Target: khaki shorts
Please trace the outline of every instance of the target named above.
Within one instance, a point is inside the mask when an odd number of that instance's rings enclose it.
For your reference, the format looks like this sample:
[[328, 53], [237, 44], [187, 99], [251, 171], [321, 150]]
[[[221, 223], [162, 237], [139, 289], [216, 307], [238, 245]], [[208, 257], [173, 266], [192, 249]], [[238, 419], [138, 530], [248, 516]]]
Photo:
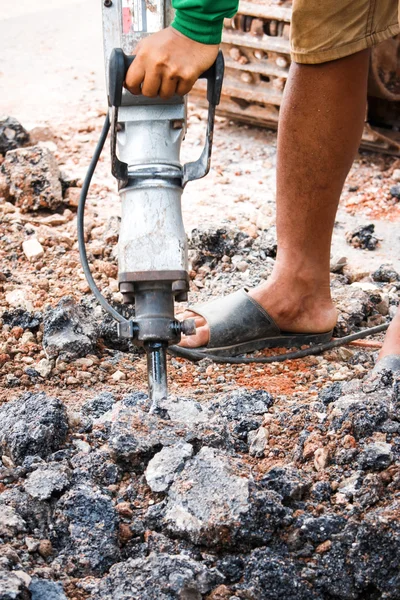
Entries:
[[292, 58], [296, 63], [311, 64], [322, 63], [338, 59], [355, 53], [375, 45], [399, 33], [399, 22], [400, 0], [293, 0], [293, 6], [291, 32], [291, 52]]

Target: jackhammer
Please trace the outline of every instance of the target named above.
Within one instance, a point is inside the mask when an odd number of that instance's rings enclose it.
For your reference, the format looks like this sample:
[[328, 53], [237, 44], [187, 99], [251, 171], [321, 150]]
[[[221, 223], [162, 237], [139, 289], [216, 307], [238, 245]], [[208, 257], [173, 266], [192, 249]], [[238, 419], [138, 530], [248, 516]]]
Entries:
[[[172, 10], [168, 0], [158, 0], [154, 3], [145, 3], [138, 0], [103, 0], [103, 18], [104, 48], [109, 109], [100, 140], [84, 183], [78, 213], [78, 238], [82, 265], [91, 290], [104, 308], [117, 320], [119, 337], [132, 339], [135, 344], [144, 348], [147, 355], [148, 382], [153, 411], [157, 411], [167, 392], [166, 351], [169, 346], [179, 343], [182, 334], [190, 335], [195, 333], [194, 319], [178, 321], [174, 313], [174, 302], [186, 301], [189, 286], [187, 241], [182, 219], [181, 202], [182, 192], [188, 182], [204, 177], [210, 169], [215, 112], [220, 99], [224, 67], [223, 56], [220, 52], [213, 66], [201, 76], [207, 80], [208, 117], [205, 144], [199, 159], [184, 165], [180, 162], [181, 144], [185, 136], [187, 120], [187, 102], [185, 97], [175, 96], [169, 100], [132, 95], [124, 86], [125, 75], [134, 58], [130, 53], [141, 38], [167, 26], [172, 19]], [[135, 319], [127, 319], [110, 305], [98, 289], [90, 272], [84, 242], [84, 208], [91, 179], [109, 131], [111, 142], [111, 164], [113, 176], [117, 179], [122, 208], [118, 247], [118, 278], [124, 304], [134, 305]]]

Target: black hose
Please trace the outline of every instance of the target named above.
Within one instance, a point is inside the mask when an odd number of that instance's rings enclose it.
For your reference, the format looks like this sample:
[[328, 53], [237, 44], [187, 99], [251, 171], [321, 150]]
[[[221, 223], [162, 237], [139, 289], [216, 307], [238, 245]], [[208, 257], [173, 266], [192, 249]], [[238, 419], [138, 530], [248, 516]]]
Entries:
[[84, 237], [84, 214], [87, 196], [91, 181], [106, 140], [110, 127], [110, 121], [108, 112], [101, 133], [101, 134], [84, 180], [79, 201], [77, 215], [77, 230], [78, 242], [81, 264], [88, 283], [91, 290], [94, 295], [103, 308], [113, 316], [113, 318], [121, 323], [128, 323], [128, 321], [109, 304], [99, 290], [92, 276], [88, 262]]
[[312, 355], [316, 355], [328, 350], [345, 345], [353, 341], [367, 337], [385, 331], [389, 326], [389, 322], [381, 325], [363, 330], [359, 332], [321, 344], [315, 345], [302, 350], [295, 351], [267, 357], [241, 358], [243, 357], [224, 357], [198, 351], [177, 346], [171, 346], [168, 351], [173, 356], [184, 358], [194, 361], [198, 361], [203, 359], [208, 358], [217, 363], [242, 364], [249, 364], [258, 363], [265, 364], [303, 358]]
[[[319, 354], [323, 352], [384, 331], [388, 328], [390, 324], [386, 323], [322, 344], [315, 345], [305, 349], [273, 356], [249, 358], [233, 357], [224, 357], [189, 349], [176, 346], [171, 346], [167, 351], [173, 356], [181, 357], [193, 361], [197, 361], [208, 358], [217, 363], [242, 364], [249, 364], [258, 363], [265, 364], [303, 358], [307, 356]], [[84, 237], [84, 214], [87, 196], [91, 181], [110, 129], [110, 120], [107, 114], [98, 143], [91, 161], [83, 184], [78, 206], [77, 219], [77, 230], [79, 251], [82, 267], [90, 288], [95, 297], [104, 309], [112, 315], [114, 319], [122, 323], [128, 324], [129, 320], [116, 311], [106, 300], [98, 288], [92, 276], [88, 262]]]

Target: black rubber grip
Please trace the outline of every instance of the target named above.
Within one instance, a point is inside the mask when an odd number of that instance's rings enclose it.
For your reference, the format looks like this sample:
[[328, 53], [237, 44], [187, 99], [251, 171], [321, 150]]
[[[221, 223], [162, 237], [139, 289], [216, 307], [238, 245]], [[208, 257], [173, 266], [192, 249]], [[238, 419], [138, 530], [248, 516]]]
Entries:
[[127, 71], [136, 57], [133, 55], [126, 55], [121, 48], [115, 48], [111, 54], [109, 64], [109, 105], [118, 107], [121, 106], [122, 100], [122, 91]]
[[[122, 102], [122, 91], [127, 71], [135, 59], [135, 55], [126, 55], [122, 49], [116, 48], [111, 53], [109, 64], [109, 105], [119, 107]], [[210, 104], [216, 106], [219, 104], [220, 100], [224, 70], [224, 59], [221, 49], [216, 60], [212, 66], [200, 76], [200, 79], [207, 79], [207, 99]]]
[[208, 102], [212, 105], [217, 106], [220, 102], [224, 72], [224, 59], [223, 54], [221, 50], [219, 50], [217, 57], [213, 65], [198, 78], [201, 79], [207, 79], [207, 96]]

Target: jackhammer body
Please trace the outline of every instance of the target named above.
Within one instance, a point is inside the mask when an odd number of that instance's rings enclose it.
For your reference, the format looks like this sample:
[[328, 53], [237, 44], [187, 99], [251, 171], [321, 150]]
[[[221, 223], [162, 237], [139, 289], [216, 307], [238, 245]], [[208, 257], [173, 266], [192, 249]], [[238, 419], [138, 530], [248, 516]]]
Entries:
[[[205, 176], [210, 166], [215, 110], [220, 98], [223, 74], [223, 58], [220, 52], [215, 64], [203, 75], [207, 80], [209, 110], [205, 145], [199, 160], [182, 166], [180, 159], [180, 149], [186, 130], [187, 103], [185, 97], [175, 96], [167, 101], [160, 99], [133, 95], [123, 87], [126, 73], [134, 58], [129, 53], [141, 38], [168, 25], [172, 18], [172, 11], [168, 1], [160, 0], [150, 5], [134, 0], [103, 0], [103, 21], [104, 43], [111, 137], [111, 156], [112, 172], [118, 181], [121, 204], [121, 220], [118, 245], [119, 288], [125, 304], [135, 305], [135, 318], [128, 321], [113, 309], [109, 310], [118, 321], [119, 336], [130, 338], [147, 352], [148, 380], [153, 412], [157, 410], [167, 393], [166, 353], [168, 346], [179, 343], [182, 333], [189, 335], [195, 333], [194, 320], [179, 322], [174, 315], [174, 302], [186, 301], [189, 287], [187, 241], [182, 218], [181, 199], [186, 182]], [[110, 309], [105, 300], [101, 298], [87, 267], [85, 270], [90, 286], [105, 308]], [[87, 262], [83, 241], [80, 240], [82, 263]]]

